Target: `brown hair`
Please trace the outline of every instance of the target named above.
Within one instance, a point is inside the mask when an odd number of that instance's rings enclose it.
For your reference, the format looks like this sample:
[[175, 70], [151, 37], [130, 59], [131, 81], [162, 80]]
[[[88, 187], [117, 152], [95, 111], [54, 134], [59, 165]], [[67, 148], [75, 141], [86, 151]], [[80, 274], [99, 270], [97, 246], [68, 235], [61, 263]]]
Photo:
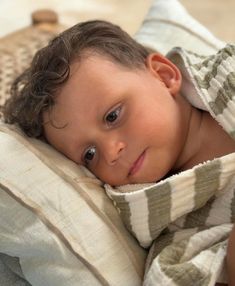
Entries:
[[5, 105], [3, 111], [5, 122], [12, 124], [17, 123], [28, 136], [35, 137], [41, 137], [43, 134], [43, 126], [42, 113], [50, 109], [55, 102], [56, 93], [69, 78], [70, 70], [70, 64], [75, 60], [77, 61], [82, 60], [83, 53], [90, 50], [105, 56], [118, 63], [129, 68], [143, 68], [148, 51], [134, 40], [125, 32], [119, 27], [105, 21], [94, 20], [77, 24], [56, 37], [45, 47], [37, 52], [34, 57], [30, 67], [21, 75], [16, 79], [11, 89], [11, 96]]

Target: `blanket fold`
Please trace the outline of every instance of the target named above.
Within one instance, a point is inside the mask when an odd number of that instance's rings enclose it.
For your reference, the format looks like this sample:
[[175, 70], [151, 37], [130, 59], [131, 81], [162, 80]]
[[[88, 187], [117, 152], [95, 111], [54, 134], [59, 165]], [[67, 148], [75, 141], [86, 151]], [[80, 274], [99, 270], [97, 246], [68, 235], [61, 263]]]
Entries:
[[[144, 285], [176, 285], [180, 286], [197, 285], [213, 285], [217, 282], [227, 282], [224, 259], [226, 255], [227, 240], [235, 219], [235, 152], [228, 155], [200, 164], [191, 169], [169, 177], [154, 184], [127, 185], [116, 188], [106, 185], [106, 191], [108, 195], [114, 202], [126, 226], [144, 248], [151, 246], [147, 260]], [[183, 77], [182, 94], [196, 107], [208, 111], [228, 133], [235, 139], [235, 49], [234, 45], [228, 45], [214, 56], [204, 57], [176, 48], [167, 55], [180, 69]]]

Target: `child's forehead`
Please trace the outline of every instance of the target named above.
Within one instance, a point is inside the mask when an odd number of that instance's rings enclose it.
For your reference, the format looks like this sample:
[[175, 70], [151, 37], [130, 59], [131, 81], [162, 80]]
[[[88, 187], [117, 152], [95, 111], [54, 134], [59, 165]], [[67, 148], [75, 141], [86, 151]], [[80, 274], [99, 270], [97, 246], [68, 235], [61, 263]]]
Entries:
[[[129, 93], [140, 89], [146, 77], [137, 70], [124, 67], [116, 63], [105, 56], [93, 53], [81, 60], [75, 61], [71, 64], [69, 79], [61, 86], [56, 95], [53, 115], [55, 112], [63, 113], [67, 106], [72, 102], [70, 108], [70, 112], [78, 112], [74, 110], [75, 106], [83, 107], [85, 109], [93, 110], [94, 102], [96, 99], [100, 100], [104, 106], [107, 102], [109, 103], [110, 98], [114, 99]], [[90, 102], [90, 98], [93, 98], [93, 102]]]
[[95, 65], [96, 69], [102, 68], [105, 66], [111, 67], [124, 71], [135, 72], [138, 70], [143, 70], [144, 68], [144, 63], [142, 69], [138, 68], [135, 68], [130, 65], [129, 66], [122, 63], [115, 59], [110, 55], [100, 51], [96, 51], [92, 50], [89, 49], [82, 52], [80, 56], [73, 59], [70, 65], [70, 69], [71, 73], [72, 74], [80, 68], [88, 66], [90, 67]]
[[109, 57], [95, 52], [90, 52], [80, 58], [72, 60], [70, 67], [69, 78], [61, 86], [56, 95], [55, 103], [59, 103], [63, 102], [62, 107], [67, 102], [69, 97], [79, 97], [79, 99], [84, 96], [84, 102], [90, 94], [100, 98], [102, 97], [102, 102], [106, 95], [122, 94], [132, 88], [137, 87], [143, 83], [149, 76], [147, 69], [140, 69], [127, 67], [118, 63]]

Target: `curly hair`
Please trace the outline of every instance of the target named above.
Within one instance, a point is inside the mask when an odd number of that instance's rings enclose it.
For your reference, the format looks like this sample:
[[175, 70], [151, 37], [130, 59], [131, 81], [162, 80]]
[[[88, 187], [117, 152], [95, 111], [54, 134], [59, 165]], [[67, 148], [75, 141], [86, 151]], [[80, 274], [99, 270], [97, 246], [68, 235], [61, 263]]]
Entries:
[[54, 104], [56, 95], [65, 82], [69, 79], [70, 71], [70, 65], [74, 60], [81, 61], [85, 52], [90, 50], [110, 58], [111, 60], [129, 68], [143, 68], [149, 52], [143, 46], [138, 43], [119, 27], [105, 21], [95, 20], [80, 23], [66, 30], [57, 36], [45, 47], [38, 51], [35, 55], [29, 68], [15, 80], [11, 88], [11, 96], [4, 105], [3, 112], [5, 122], [11, 124], [18, 124], [23, 131], [29, 136], [38, 138], [43, 136], [43, 121], [42, 114], [46, 111], [50, 111]]

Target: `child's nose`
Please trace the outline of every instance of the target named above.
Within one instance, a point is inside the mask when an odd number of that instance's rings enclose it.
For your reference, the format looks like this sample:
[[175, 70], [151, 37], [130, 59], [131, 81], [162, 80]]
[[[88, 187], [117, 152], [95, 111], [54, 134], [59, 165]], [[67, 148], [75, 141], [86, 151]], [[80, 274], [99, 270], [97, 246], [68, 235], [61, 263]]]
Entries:
[[120, 141], [111, 140], [107, 140], [105, 144], [104, 143], [103, 155], [106, 162], [110, 166], [115, 164], [120, 157], [124, 150], [126, 146], [124, 142]]

